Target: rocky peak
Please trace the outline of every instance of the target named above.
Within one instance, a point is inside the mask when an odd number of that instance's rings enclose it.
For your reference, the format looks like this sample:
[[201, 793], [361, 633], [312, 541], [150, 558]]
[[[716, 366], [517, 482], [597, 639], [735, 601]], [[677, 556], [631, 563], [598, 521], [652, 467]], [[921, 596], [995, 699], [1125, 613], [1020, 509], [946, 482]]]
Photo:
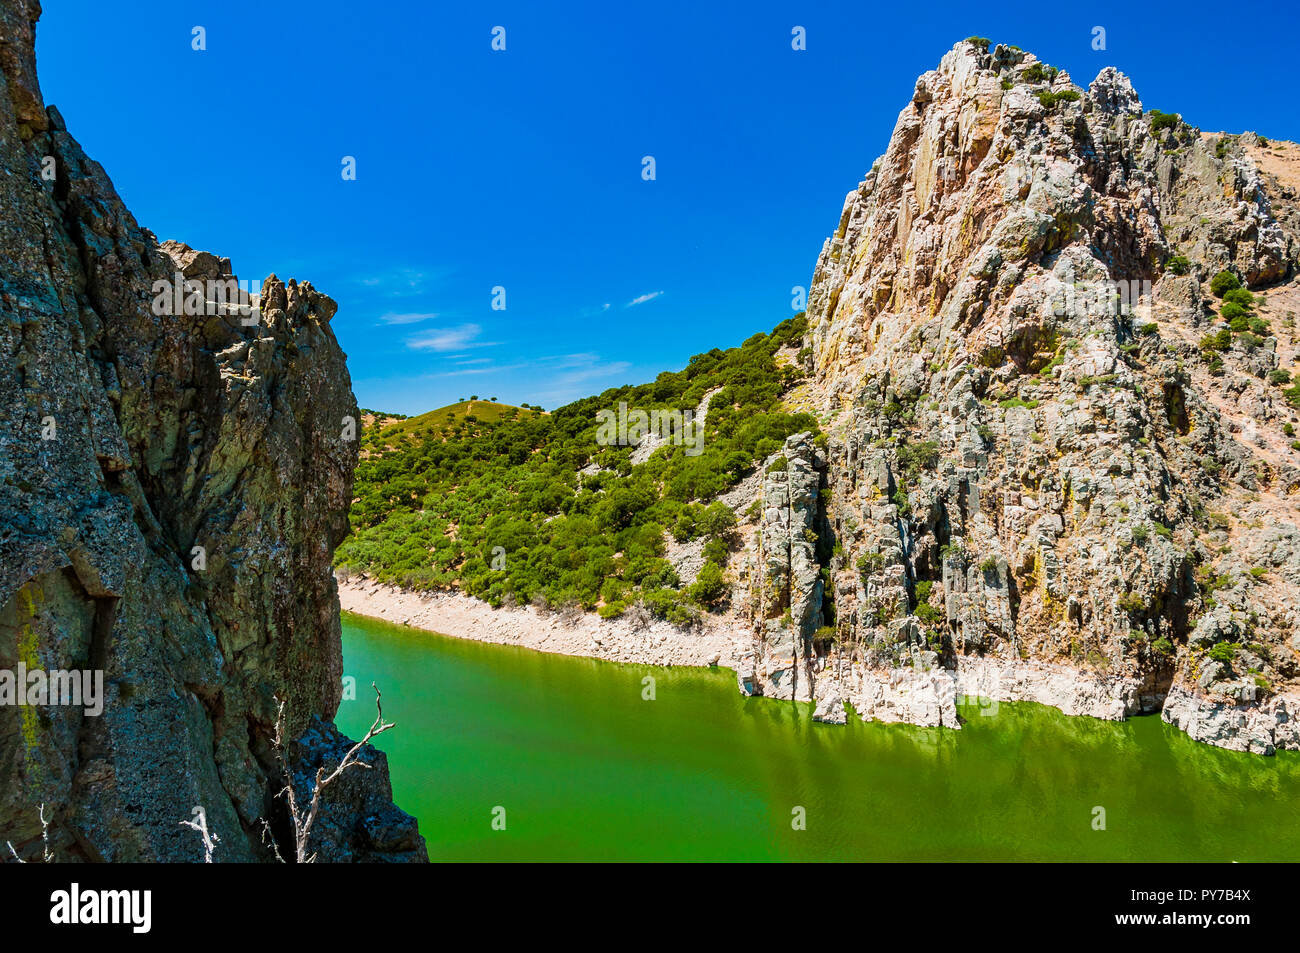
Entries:
[[1116, 116], [1136, 117], [1143, 113], [1142, 103], [1127, 76], [1112, 67], [1105, 67], [1089, 86], [1088, 95], [1097, 108]]
[[[829, 492], [802, 521], [825, 527], [816, 548], [824, 560], [824, 617], [834, 639], [802, 633], [803, 688], [829, 718], [843, 697], [868, 714], [941, 719], [951, 708], [931, 695], [980, 663], [980, 685], [1002, 679], [1005, 698], [1025, 697], [1112, 717], [1157, 708], [1204, 740], [1261, 751], [1300, 744], [1293, 721], [1300, 664], [1300, 552], [1273, 537], [1276, 524], [1290, 541], [1299, 521], [1300, 454], [1288, 444], [1298, 416], [1282, 387], [1296, 366], [1297, 242], [1274, 211], [1285, 199], [1239, 138], [1205, 136], [1173, 116], [1145, 112], [1128, 78], [1109, 67], [1084, 91], [1064, 73], [1013, 47], [962, 41], [920, 78], [885, 151], [846, 199], [838, 226], [819, 256], [809, 297], [807, 367], [831, 424], [824, 479]], [[759, 608], [753, 684], [761, 689], [784, 664], [771, 643], [770, 614]], [[1235, 313], [1209, 286], [1221, 271], [1266, 294]], [[1238, 629], [1214, 623], [1207, 638], [1192, 637], [1228, 598]], [[895, 678], [903, 665], [928, 672], [920, 681]]]

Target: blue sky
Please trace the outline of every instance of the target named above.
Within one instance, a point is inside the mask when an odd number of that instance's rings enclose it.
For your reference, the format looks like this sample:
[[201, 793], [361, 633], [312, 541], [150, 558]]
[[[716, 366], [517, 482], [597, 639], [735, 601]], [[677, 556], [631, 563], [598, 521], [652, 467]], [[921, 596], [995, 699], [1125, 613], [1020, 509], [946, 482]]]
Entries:
[[[1300, 25], [1284, 4], [1186, 4], [1149, 11], [1132, 4], [910, 3], [597, 3], [215, 2], [61, 0], [48, 2], [36, 36], [42, 88], [91, 156], [103, 163], [138, 220], [159, 235], [231, 257], [241, 278], [306, 278], [341, 304], [333, 326], [345, 350], [360, 405], [413, 414], [474, 394], [547, 407], [682, 366], [692, 353], [733, 344], [790, 316], [792, 286], [808, 286], [823, 239], [836, 227], [843, 200], [883, 149], [916, 81], [955, 42], [974, 33], [1031, 50], [1085, 85], [1107, 64], [1128, 72], [1146, 106], [1179, 113], [1200, 127], [1300, 139], [1293, 78]], [[807, 50], [790, 49], [794, 26], [806, 28]], [[356, 157], [356, 181], [341, 178], [342, 157]], [[506, 27], [506, 51], [491, 50], [494, 26]], [[1106, 28], [1106, 51], [1092, 50], [1093, 26]], [[656, 181], [641, 179], [644, 155], [655, 157]], [[195, 25], [206, 28], [206, 51], [191, 49]], [[505, 310], [491, 309], [496, 286], [506, 288]]]

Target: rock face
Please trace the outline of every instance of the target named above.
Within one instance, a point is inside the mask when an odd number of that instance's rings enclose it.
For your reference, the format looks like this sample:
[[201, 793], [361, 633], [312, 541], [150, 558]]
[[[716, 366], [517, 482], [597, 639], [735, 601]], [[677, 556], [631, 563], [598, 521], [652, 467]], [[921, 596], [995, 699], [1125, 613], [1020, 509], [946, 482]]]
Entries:
[[[234, 284], [229, 261], [172, 242], [162, 246], [125, 209], [103, 169], [84, 154], [53, 107], [45, 108], [35, 76], [33, 41], [39, 3], [0, 2], [0, 212], [0, 575], [0, 669], [103, 670], [103, 713], [87, 717], [80, 707], [0, 707], [0, 839], [23, 849], [41, 839], [37, 807], [44, 803], [59, 857], [117, 861], [202, 859], [198, 835], [179, 824], [199, 805], [220, 840], [216, 860], [269, 859], [261, 824], [266, 818], [287, 845], [285, 820], [273, 794], [283, 786], [271, 745], [278, 697], [285, 702], [291, 737], [309, 730], [294, 757], [316, 757], [343, 744], [328, 722], [340, 702], [342, 669], [337, 595], [330, 568], [332, 550], [345, 534], [356, 443], [345, 435], [345, 418], [358, 416], [344, 359], [328, 323], [336, 304], [307, 284], [268, 278], [250, 319], [247, 294], [210, 304], [214, 290]], [[393, 811], [383, 757], [371, 751], [380, 768], [352, 781], [351, 812], [334, 807], [319, 837], [321, 859], [424, 858], [414, 820]], [[196, 294], [178, 310], [166, 304], [177, 272]]]
[[822, 621], [823, 589], [816, 549], [820, 536], [818, 530], [818, 501], [821, 476], [810, 433], [801, 433], [786, 439], [783, 452], [766, 461], [762, 489], [763, 512], [759, 533], [757, 594], [753, 602], [757, 607], [761, 626], [754, 671], [750, 676], [752, 693], [806, 699], [812, 691], [813, 674], [811, 646]]
[[[1199, 740], [1257, 752], [1296, 747], [1300, 633], [1300, 443], [1294, 445], [1300, 390], [1285, 391], [1297, 362], [1295, 194], [1260, 173], [1242, 137], [1203, 135], [1175, 118], [1147, 112], [1126, 77], [1108, 68], [1085, 90], [1026, 52], [965, 41], [920, 79], [885, 152], [846, 200], [838, 228], [822, 249], [809, 298], [805, 362], [830, 438], [818, 461], [824, 500], [768, 475], [758, 549], [769, 555], [749, 578], [756, 665], [747, 690], [816, 700], [820, 718], [843, 721], [845, 701], [864, 717], [955, 725], [954, 695], [1046, 702], [1068, 712], [1112, 719], [1155, 710]], [[1222, 270], [1265, 295], [1236, 317], [1208, 284]], [[818, 565], [783, 559], [796, 545]]]

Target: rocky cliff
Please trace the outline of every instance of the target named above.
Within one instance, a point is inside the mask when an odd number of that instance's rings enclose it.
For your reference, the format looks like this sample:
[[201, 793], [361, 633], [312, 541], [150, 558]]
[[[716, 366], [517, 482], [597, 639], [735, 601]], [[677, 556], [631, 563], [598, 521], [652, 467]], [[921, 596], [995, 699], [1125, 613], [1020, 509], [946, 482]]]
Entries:
[[[0, 10], [0, 249], [0, 669], [103, 670], [103, 714], [87, 716], [80, 707], [0, 707], [0, 844], [9, 840], [22, 852], [40, 843], [39, 805], [45, 805], [56, 856], [96, 860], [197, 860], [204, 854], [197, 834], [181, 825], [199, 805], [220, 840], [216, 860], [268, 859], [262, 822], [289, 842], [273, 737], [277, 698], [285, 702], [295, 759], [313, 764], [336, 757], [345, 741], [330, 723], [340, 700], [342, 668], [337, 596], [330, 568], [331, 553], [344, 534], [357, 446], [345, 431], [345, 418], [358, 416], [344, 357], [328, 325], [337, 305], [307, 283], [266, 279], [257, 314], [247, 293], [212, 300], [212, 291], [235, 283], [229, 261], [173, 243], [162, 245], [126, 211], [103, 169], [84, 154], [53, 107], [45, 107], [36, 78], [33, 43], [40, 6], [33, 0], [4, 0]], [[375, 768], [341, 786], [319, 827], [315, 845], [322, 859], [424, 859], [414, 820], [392, 806], [383, 755], [370, 751]], [[178, 272], [182, 274], [179, 309], [167, 304]]]
[[958, 726], [954, 699], [962, 694], [1046, 702], [1069, 712], [1111, 718], [1156, 711], [1201, 741], [1265, 753], [1300, 743], [1300, 458], [1297, 363], [1296, 183], [1264, 167], [1288, 168], [1296, 147], [1256, 137], [1207, 134], [1143, 105], [1125, 76], [1106, 68], [1086, 90], [1027, 52], [974, 39], [960, 43], [918, 81], [884, 154], [845, 202], [839, 225], [820, 253], [810, 294], [804, 363], [829, 440], [820, 448], [797, 436], [768, 464], [791, 475], [768, 474], [749, 598], [755, 630], [750, 692], [816, 700], [820, 718], [843, 721], [846, 701], [862, 716]]

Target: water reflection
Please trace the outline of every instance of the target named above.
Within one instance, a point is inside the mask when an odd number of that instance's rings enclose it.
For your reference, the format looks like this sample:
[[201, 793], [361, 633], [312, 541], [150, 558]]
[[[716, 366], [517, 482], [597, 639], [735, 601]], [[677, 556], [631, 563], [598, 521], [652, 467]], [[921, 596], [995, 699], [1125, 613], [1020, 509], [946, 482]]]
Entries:
[[[811, 705], [741, 697], [730, 671], [625, 665], [466, 642], [344, 616], [345, 671], [363, 685], [377, 679], [385, 693], [385, 710], [400, 726], [385, 736], [398, 803], [418, 816], [435, 858], [491, 859], [1288, 860], [1297, 856], [1300, 757], [1291, 752], [1269, 759], [1201, 746], [1152, 716], [1121, 723], [1069, 717], [1042, 705], [1001, 703], [993, 716], [964, 704], [962, 730], [860, 722], [854, 715], [844, 727], [813, 722]], [[347, 732], [362, 732], [374, 713], [364, 699], [344, 704], [337, 719]], [[494, 804], [508, 807], [509, 830], [494, 834], [486, 821]], [[806, 831], [790, 825], [796, 807], [806, 813]], [[1106, 830], [1093, 829], [1093, 811], [1105, 809]], [[645, 677], [654, 678], [654, 701], [643, 699]]]

